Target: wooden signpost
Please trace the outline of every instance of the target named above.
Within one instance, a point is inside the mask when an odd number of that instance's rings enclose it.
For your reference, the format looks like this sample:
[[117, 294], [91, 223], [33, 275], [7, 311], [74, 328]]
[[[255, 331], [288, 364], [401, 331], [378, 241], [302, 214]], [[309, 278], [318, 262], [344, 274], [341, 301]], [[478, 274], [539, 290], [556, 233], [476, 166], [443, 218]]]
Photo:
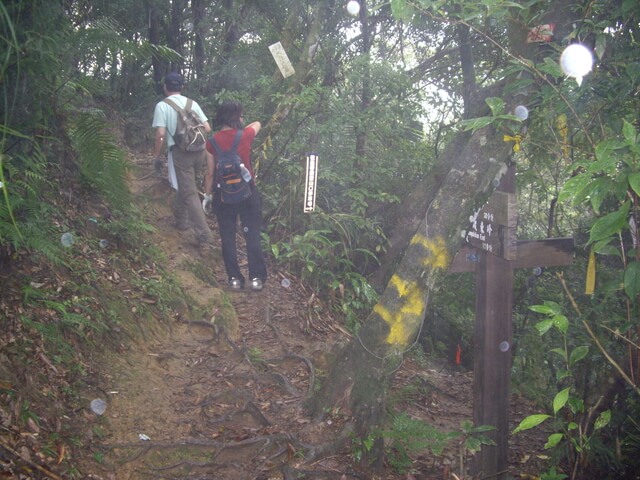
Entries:
[[496, 429], [488, 434], [495, 442], [496, 446], [484, 446], [474, 459], [473, 474], [488, 479], [506, 479], [509, 429], [508, 419], [511, 364], [513, 291], [513, 272], [515, 268], [530, 268], [569, 265], [573, 259], [573, 238], [517, 241], [515, 235], [517, 220], [517, 208], [515, 196], [515, 167], [510, 167], [499, 187], [484, 207], [470, 217], [471, 227], [465, 234], [466, 244], [458, 252], [449, 269], [449, 273], [475, 272], [476, 316], [474, 339], [474, 382], [473, 415], [474, 425], [493, 425]]

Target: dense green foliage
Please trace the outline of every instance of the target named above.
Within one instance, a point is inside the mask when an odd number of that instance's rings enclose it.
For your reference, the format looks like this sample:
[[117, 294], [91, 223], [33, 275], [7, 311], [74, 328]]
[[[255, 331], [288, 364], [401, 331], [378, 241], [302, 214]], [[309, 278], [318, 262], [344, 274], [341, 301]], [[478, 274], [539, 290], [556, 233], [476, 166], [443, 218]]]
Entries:
[[[233, 97], [245, 103], [245, 118], [265, 123], [261, 144], [254, 153], [266, 212], [265, 246], [272, 259], [333, 303], [354, 330], [378, 296], [366, 280], [385, 256], [390, 238], [412, 193], [429, 179], [431, 165], [458, 130], [495, 122], [507, 138], [520, 134], [516, 154], [520, 215], [518, 237], [574, 236], [577, 247], [576, 263], [560, 277], [551, 272], [517, 274], [514, 382], [517, 388], [554, 407], [548, 414], [556, 418], [560, 434], [550, 443], [558, 453], [557, 466], [576, 479], [586, 471], [625, 476], [640, 467], [636, 455], [640, 430], [634, 419], [638, 414], [640, 261], [638, 202], [640, 194], [640, 61], [637, 54], [640, 35], [640, 7], [634, 0], [564, 3], [556, 10], [552, 1], [395, 1], [369, 5], [357, 19], [346, 14], [342, 1], [218, 1], [6, 1], [0, 4], [0, 84], [2, 88], [0, 135], [0, 265], [8, 269], [26, 254], [40, 255], [53, 265], [68, 262], [58, 240], [63, 233], [83, 231], [84, 225], [71, 222], [56, 200], [78, 192], [107, 209], [104, 228], [115, 242], [142, 236], [145, 226], [134, 222], [125, 182], [128, 165], [115, 141], [116, 117], [148, 126], [162, 76], [171, 69], [180, 69], [188, 80], [186, 93], [197, 97], [210, 118], [221, 99]], [[489, 87], [509, 77], [512, 95], [522, 97], [530, 112], [525, 126], [502, 108], [502, 100], [489, 96], [487, 116], [460, 122], [465, 115], [465, 82], [457, 45], [459, 26], [468, 28], [478, 88]], [[472, 293], [466, 280], [452, 279], [436, 301], [437, 322], [444, 322], [453, 339], [425, 331], [433, 352], [443, 353], [460, 341], [470, 351], [472, 324]], [[573, 40], [586, 44], [595, 52], [596, 65], [580, 86], [561, 72], [558, 61], [561, 50]], [[558, 35], [552, 43], [536, 45], [532, 61], [521, 57], [524, 38], [511, 36], [515, 24], [522, 32], [537, 25], [555, 11]], [[305, 154], [314, 151], [320, 156], [316, 213], [302, 214]], [[268, 53], [268, 45], [282, 41], [298, 73], [284, 80]], [[597, 255], [597, 281], [594, 293], [582, 294], [590, 250]], [[68, 305], [54, 304], [66, 328], [85, 330], [81, 315], [69, 313]], [[46, 327], [29, 321], [29, 326], [42, 333]], [[531, 313], [529, 305], [548, 305]]]

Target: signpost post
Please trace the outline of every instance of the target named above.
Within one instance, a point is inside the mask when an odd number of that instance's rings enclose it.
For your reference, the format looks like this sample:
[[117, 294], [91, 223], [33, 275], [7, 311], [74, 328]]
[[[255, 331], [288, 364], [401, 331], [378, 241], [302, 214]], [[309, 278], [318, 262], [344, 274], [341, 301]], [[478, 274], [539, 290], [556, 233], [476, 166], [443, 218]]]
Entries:
[[515, 196], [515, 169], [512, 165], [487, 204], [470, 218], [472, 228], [464, 235], [467, 242], [456, 255], [449, 269], [449, 273], [475, 272], [476, 318], [474, 338], [474, 383], [473, 414], [474, 426], [489, 425], [497, 428], [488, 435], [496, 442], [495, 446], [484, 445], [474, 460], [474, 474], [485, 478], [505, 479], [507, 470], [509, 390], [512, 354], [513, 272], [515, 268], [530, 268], [569, 265], [573, 258], [573, 238], [517, 241], [515, 234], [517, 219], [517, 208]]

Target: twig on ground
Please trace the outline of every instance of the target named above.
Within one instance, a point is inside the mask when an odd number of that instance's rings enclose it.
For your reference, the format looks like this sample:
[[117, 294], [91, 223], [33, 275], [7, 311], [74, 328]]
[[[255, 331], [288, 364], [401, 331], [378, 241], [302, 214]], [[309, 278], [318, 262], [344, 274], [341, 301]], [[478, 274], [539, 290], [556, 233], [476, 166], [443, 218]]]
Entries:
[[4, 449], [12, 455], [19, 459], [19, 461], [23, 462], [30, 467], [39, 471], [47, 476], [53, 480], [63, 480], [63, 478], [57, 475], [51, 471], [46, 468], [39, 465], [25, 458], [18, 452], [13, 449], [7, 445], [0, 441], [0, 447]]

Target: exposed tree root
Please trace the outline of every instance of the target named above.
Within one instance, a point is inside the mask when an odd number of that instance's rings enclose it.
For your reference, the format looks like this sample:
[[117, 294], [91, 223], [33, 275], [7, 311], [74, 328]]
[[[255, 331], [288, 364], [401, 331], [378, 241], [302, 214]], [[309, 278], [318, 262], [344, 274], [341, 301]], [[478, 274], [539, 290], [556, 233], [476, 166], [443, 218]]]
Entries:
[[189, 447], [207, 447], [216, 450], [213, 458], [217, 457], [222, 451], [229, 449], [242, 448], [260, 443], [265, 443], [265, 446], [278, 441], [290, 441], [290, 436], [283, 434], [274, 434], [254, 437], [234, 442], [227, 442], [215, 440], [192, 438], [186, 439], [183, 443], [165, 442], [157, 442], [149, 441], [142, 445], [139, 443], [104, 444], [99, 447], [110, 450], [125, 449], [129, 449], [142, 447], [141, 450], [134, 455], [122, 461], [122, 463], [129, 463], [139, 458], [150, 451], [156, 449], [160, 450], [169, 449], [175, 449]]
[[260, 379], [267, 380], [271, 384], [271, 380], [275, 380], [275, 383], [290, 395], [296, 397], [300, 397], [300, 391], [291, 383], [287, 377], [282, 374], [275, 372], [268, 372], [270, 373], [260, 375]]
[[304, 362], [308, 368], [309, 374], [308, 387], [307, 396], [310, 396], [312, 394], [315, 384], [315, 370], [311, 361], [311, 360], [304, 356], [290, 353], [285, 356], [285, 358], [293, 358], [298, 359]]
[[[150, 471], [169, 471], [184, 467], [191, 469], [213, 468], [222, 466], [216, 460], [225, 451], [256, 446], [260, 446], [258, 453], [253, 456], [255, 460], [268, 448], [279, 445], [277, 450], [266, 457], [261, 457], [259, 461], [271, 463], [276, 459], [286, 454], [286, 461], [294, 457], [296, 451], [304, 452], [304, 456], [301, 460], [308, 465], [319, 462], [323, 459], [339, 453], [347, 448], [352, 437], [353, 428], [351, 424], [346, 424], [334, 442], [318, 446], [304, 443], [288, 434], [276, 434], [262, 435], [237, 441], [224, 441], [194, 438], [190, 438], [180, 443], [164, 442], [126, 443], [100, 445], [100, 448], [111, 450], [126, 449], [139, 449], [135, 454], [121, 461], [121, 464], [132, 463], [154, 450], [181, 449], [190, 447], [199, 448], [205, 447], [212, 449], [211, 461], [203, 462], [185, 460], [169, 465], [155, 467]], [[334, 478], [365, 478], [355, 472], [337, 471], [314, 471], [295, 468], [285, 463], [280, 467], [284, 478], [300, 478], [299, 474], [303, 474], [307, 477]], [[251, 402], [247, 402], [240, 412], [247, 412], [253, 415], [260, 410]], [[261, 413], [257, 416], [267, 426], [271, 424]], [[63, 480], [58, 477], [52, 476], [55, 480]], [[231, 418], [233, 414], [225, 417]]]

